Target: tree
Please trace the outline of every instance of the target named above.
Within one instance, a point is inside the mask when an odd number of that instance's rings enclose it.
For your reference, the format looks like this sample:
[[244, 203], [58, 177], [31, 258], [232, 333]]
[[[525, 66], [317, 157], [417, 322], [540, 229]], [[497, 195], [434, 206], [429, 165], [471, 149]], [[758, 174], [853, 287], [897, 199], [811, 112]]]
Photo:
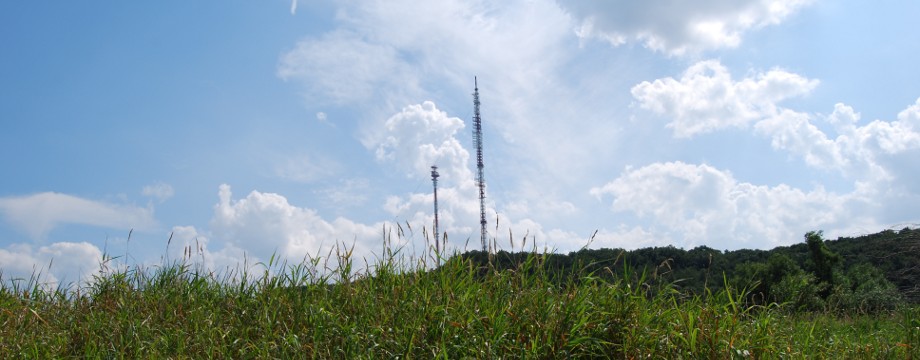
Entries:
[[824, 242], [823, 235], [823, 231], [811, 231], [805, 234], [806, 242], [810, 251], [811, 257], [815, 267], [814, 272], [819, 283], [825, 283], [828, 287], [823, 291], [821, 295], [824, 299], [830, 294], [829, 291], [835, 284], [834, 274], [835, 266], [840, 263], [840, 256], [828, 249]]
[[848, 311], [856, 311], [862, 313], [873, 313], [892, 310], [900, 303], [902, 299], [895, 286], [885, 278], [883, 273], [873, 265], [866, 263], [862, 263], [848, 269], [844, 278], [840, 280], [828, 302], [840, 309]]

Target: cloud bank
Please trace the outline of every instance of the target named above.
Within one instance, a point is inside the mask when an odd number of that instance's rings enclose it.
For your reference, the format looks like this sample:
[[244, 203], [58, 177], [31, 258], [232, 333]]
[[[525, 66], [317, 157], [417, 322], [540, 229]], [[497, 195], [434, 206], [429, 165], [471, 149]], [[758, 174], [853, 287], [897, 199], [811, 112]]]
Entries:
[[839, 193], [826, 191], [819, 185], [809, 190], [797, 189], [784, 184], [770, 187], [737, 181], [730, 172], [703, 164], [689, 164], [682, 162], [657, 162], [635, 169], [630, 167], [614, 180], [590, 191], [599, 198], [613, 197], [612, 210], [627, 213], [649, 220], [651, 231], [682, 235], [684, 245], [705, 243], [730, 248], [743, 247], [747, 244], [778, 245], [797, 239], [797, 234], [816, 229], [838, 229], [838, 233], [857, 232], [913, 220], [901, 211], [917, 200], [918, 187], [913, 179], [920, 169], [917, 159], [920, 154], [920, 100], [898, 113], [896, 121], [875, 120], [861, 125], [859, 112], [839, 102], [829, 115], [805, 113], [779, 106], [784, 99], [808, 94], [818, 85], [818, 81], [777, 69], [734, 80], [719, 62], [710, 60], [691, 65], [679, 79], [666, 78], [642, 82], [631, 89], [638, 107], [670, 120], [665, 126], [673, 130], [673, 136], [690, 140], [700, 134], [731, 129], [749, 129], [769, 143], [772, 148], [801, 160], [804, 165], [851, 182], [851, 191]]
[[725, 1], [711, 0], [687, 2], [678, 0], [622, 1], [558, 0], [559, 5], [579, 23], [576, 32], [579, 37], [600, 39], [617, 46], [632, 42], [639, 43], [652, 50], [672, 55], [682, 55], [712, 49], [739, 47], [745, 32], [780, 23], [800, 9], [812, 2], [807, 0], [757, 0]]
[[738, 248], [753, 245], [764, 247], [783, 245], [810, 230], [836, 224], [849, 217], [846, 209], [854, 205], [850, 196], [834, 194], [820, 189], [805, 191], [784, 185], [770, 187], [737, 181], [729, 171], [720, 170], [704, 164], [698, 165], [679, 162], [653, 163], [637, 169], [627, 169], [620, 177], [602, 186], [591, 189], [592, 194], [599, 197], [613, 196], [612, 209], [618, 212], [631, 212], [642, 218], [652, 218], [657, 227], [680, 238], [677, 245], [689, 247], [705, 244], [717, 248]]
[[667, 125], [677, 138], [686, 138], [731, 127], [742, 128], [757, 120], [776, 115], [781, 110], [777, 104], [786, 99], [809, 94], [820, 82], [779, 69], [775, 69], [736, 81], [731, 76], [727, 68], [717, 61], [710, 60], [696, 63], [685, 70], [680, 79], [666, 78], [643, 82], [631, 88], [631, 92], [639, 107], [672, 120]]
[[2, 281], [7, 284], [12, 281], [19, 281], [21, 286], [27, 286], [32, 279], [37, 280], [39, 284], [51, 289], [61, 286], [66, 287], [70, 285], [81, 285], [88, 281], [99, 272], [102, 261], [102, 252], [98, 247], [86, 242], [56, 242], [51, 244], [37, 247], [29, 244], [13, 244], [4, 249], [0, 249], [0, 271], [2, 271]]
[[71, 195], [52, 192], [45, 192], [27, 196], [0, 198], [0, 211], [10, 224], [24, 232], [34, 239], [41, 240], [56, 227], [62, 224], [72, 224], [87, 225], [126, 230], [131, 229], [150, 229], [156, 226], [152, 208], [142, 208], [130, 205], [121, 205], [85, 199]]

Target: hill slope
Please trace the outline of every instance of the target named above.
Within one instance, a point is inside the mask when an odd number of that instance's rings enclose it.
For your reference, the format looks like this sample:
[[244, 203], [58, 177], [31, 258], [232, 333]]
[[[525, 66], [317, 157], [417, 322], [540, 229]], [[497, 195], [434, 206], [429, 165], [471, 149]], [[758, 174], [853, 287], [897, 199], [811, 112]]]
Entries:
[[[813, 287], [816, 292], [826, 287], [825, 299], [836, 286], [839, 291], [854, 292], [874, 290], [883, 291], [891, 285], [900, 297], [912, 303], [920, 303], [920, 229], [905, 228], [899, 231], [889, 230], [857, 237], [842, 237], [835, 240], [822, 240], [820, 232], [809, 233], [817, 236], [829, 255], [836, 258], [826, 280], [819, 277], [812, 250], [807, 242], [766, 250], [748, 250], [721, 251], [704, 246], [686, 250], [671, 246], [639, 249], [629, 251], [621, 249], [584, 249], [566, 254], [545, 254], [544, 260], [560, 280], [580, 270], [587, 270], [602, 278], [613, 279], [622, 275], [627, 267], [645, 273], [648, 282], [669, 282], [682, 291], [692, 294], [699, 294], [723, 288], [726, 279], [735, 286], [748, 286], [755, 295], [767, 296], [770, 292], [806, 290]], [[527, 257], [527, 253], [512, 253], [501, 251], [490, 259], [496, 267], [510, 269]], [[460, 256], [480, 264], [487, 264], [490, 260], [485, 252], [471, 251]], [[787, 288], [796, 284], [794, 280], [802, 282], [797, 290]]]

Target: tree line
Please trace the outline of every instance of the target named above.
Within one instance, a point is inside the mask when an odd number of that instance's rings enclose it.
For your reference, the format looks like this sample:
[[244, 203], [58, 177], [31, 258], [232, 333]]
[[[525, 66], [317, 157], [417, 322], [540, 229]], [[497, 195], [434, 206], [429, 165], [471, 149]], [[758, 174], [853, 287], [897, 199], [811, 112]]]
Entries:
[[730, 287], [745, 290], [747, 303], [760, 305], [781, 304], [796, 311], [821, 310], [870, 313], [891, 310], [901, 304], [920, 302], [920, 229], [904, 228], [898, 231], [889, 230], [867, 235], [826, 240], [821, 231], [807, 232], [800, 243], [767, 250], [746, 249], [722, 251], [705, 246], [700, 246], [687, 250], [671, 246], [644, 248], [634, 250], [614, 249], [583, 249], [566, 254], [515, 252], [500, 251], [492, 255], [479, 251], [471, 251], [460, 255], [457, 259], [480, 265], [480, 269], [519, 270], [524, 262], [537, 260], [540, 267], [528, 266], [524, 271], [540, 271], [561, 285], [585, 276], [611, 282], [626, 280], [639, 283], [652, 289], [666, 288], [682, 296], [704, 295]]

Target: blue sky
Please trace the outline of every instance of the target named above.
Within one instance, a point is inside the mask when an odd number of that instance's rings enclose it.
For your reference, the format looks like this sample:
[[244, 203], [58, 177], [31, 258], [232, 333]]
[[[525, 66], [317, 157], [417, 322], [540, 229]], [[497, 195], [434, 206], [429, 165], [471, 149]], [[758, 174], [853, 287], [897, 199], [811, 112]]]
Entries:
[[429, 165], [440, 166], [440, 221], [453, 249], [477, 248], [479, 233], [471, 131], [473, 78], [477, 75], [481, 94], [490, 236], [508, 249], [508, 233], [561, 253], [582, 248], [597, 229], [590, 247], [707, 246], [719, 249], [767, 248], [799, 242], [806, 231], [823, 229], [829, 237], [855, 235], [917, 224], [920, 195], [920, 70], [916, 65], [920, 43], [914, 20], [920, 3], [893, 1], [866, 3], [796, 0], [699, 1], [593, 2], [564, 0], [462, 1], [276, 1], [257, 2], [75, 3], [9, 2], [0, 7], [0, 169], [0, 266], [6, 279], [42, 272], [50, 283], [80, 281], [97, 270], [103, 252], [135, 264], [159, 264], [164, 257], [181, 258], [185, 245], [197, 248], [195, 260], [215, 270], [269, 259], [273, 253], [291, 261], [327, 254], [337, 241], [354, 244], [357, 256], [372, 258], [380, 252], [383, 227], [409, 223], [414, 229], [398, 242], [408, 253], [422, 253], [433, 216]]

